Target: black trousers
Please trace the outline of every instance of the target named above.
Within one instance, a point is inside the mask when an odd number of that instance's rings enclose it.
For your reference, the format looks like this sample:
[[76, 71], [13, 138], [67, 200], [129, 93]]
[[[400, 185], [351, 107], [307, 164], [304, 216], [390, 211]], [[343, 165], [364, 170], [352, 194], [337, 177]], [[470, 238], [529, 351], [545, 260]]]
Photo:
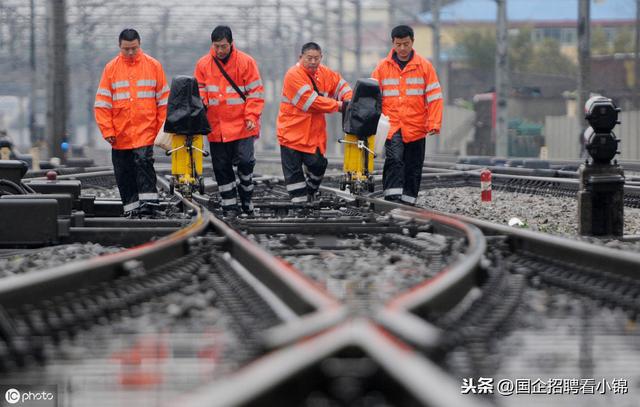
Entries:
[[322, 181], [328, 162], [326, 158], [321, 154], [318, 148], [314, 154], [306, 153], [291, 149], [281, 145], [281, 162], [287, 190], [293, 203], [307, 202], [308, 196], [316, 193]]
[[147, 146], [134, 149], [122, 150], [112, 149], [112, 160], [116, 181], [120, 194], [123, 205], [124, 212], [129, 212], [139, 207], [146, 202], [150, 202], [157, 203], [159, 198], [156, 186], [156, 175], [154, 167], [153, 146]]
[[422, 174], [422, 170], [425, 154], [425, 148], [426, 142], [425, 138], [412, 142], [404, 143], [400, 132], [398, 132], [385, 142], [385, 151], [386, 157], [383, 168], [383, 182], [384, 196], [386, 200], [397, 201], [401, 201], [406, 204], [415, 205], [420, 187]]
[[[252, 178], [255, 165], [254, 148], [255, 136], [229, 142], [210, 142], [210, 148], [215, 179], [217, 183], [221, 198], [221, 205], [224, 210], [237, 209], [237, 196], [239, 195], [242, 207], [247, 210], [252, 209], [252, 205], [251, 200], [254, 187]], [[238, 181], [236, 183], [236, 175], [232, 166], [237, 165]], [[235, 188], [238, 184], [239, 188]]]

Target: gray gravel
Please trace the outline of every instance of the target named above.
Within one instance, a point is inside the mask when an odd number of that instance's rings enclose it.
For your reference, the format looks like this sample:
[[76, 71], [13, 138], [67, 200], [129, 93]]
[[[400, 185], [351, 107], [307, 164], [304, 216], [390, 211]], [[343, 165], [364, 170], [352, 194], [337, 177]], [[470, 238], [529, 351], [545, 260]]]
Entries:
[[195, 277], [192, 284], [180, 290], [152, 300], [139, 306], [138, 316], [128, 315], [117, 321], [107, 321], [86, 331], [80, 331], [75, 337], [64, 337], [57, 345], [51, 342], [45, 342], [45, 353], [49, 359], [44, 367], [13, 372], [10, 377], [0, 375], [0, 380], [13, 383], [54, 383], [65, 389], [66, 406], [156, 406], [163, 405], [198, 386], [207, 385], [237, 369], [238, 365], [237, 355], [242, 353], [241, 342], [230, 327], [234, 324], [234, 317], [225, 312], [218, 302], [216, 293], [212, 290], [202, 290]]
[[[559, 407], [570, 407], [579, 405], [594, 406], [637, 406], [637, 395], [640, 390], [640, 372], [637, 367], [640, 362], [640, 331], [636, 323], [624, 312], [618, 309], [608, 309], [585, 299], [552, 289], [528, 289], [524, 293], [520, 310], [513, 319], [512, 328], [508, 334], [488, 349], [480, 376], [493, 378], [495, 386], [501, 380], [530, 382], [569, 379], [589, 379], [601, 386], [594, 394], [569, 394], [567, 389], [561, 394], [531, 394], [524, 391], [508, 397], [495, 393], [494, 400], [497, 406], [538, 407], [548, 406]], [[447, 357], [448, 365], [460, 378], [474, 375], [468, 371], [470, 360], [464, 351], [457, 350]], [[626, 380], [629, 392], [616, 394], [606, 386], [619, 379]]]
[[[618, 240], [607, 238], [594, 238], [578, 236], [577, 225], [577, 199], [571, 198], [536, 195], [497, 191], [492, 191], [492, 202], [480, 202], [480, 188], [470, 187], [462, 188], [438, 188], [421, 191], [418, 198], [417, 206], [444, 212], [458, 214], [485, 220], [504, 225], [508, 225], [510, 219], [517, 218], [525, 225], [521, 227], [531, 230], [595, 243], [623, 250], [640, 251], [640, 242], [622, 242]], [[624, 208], [625, 214], [624, 235], [640, 235], [640, 209], [634, 208]]]
[[117, 187], [108, 188], [102, 187], [91, 187], [87, 188], [82, 188], [82, 195], [91, 195], [95, 196], [100, 199], [109, 198], [120, 198], [119, 191]]
[[117, 247], [106, 247], [99, 244], [89, 243], [84, 244], [78, 243], [66, 245], [23, 251], [17, 251], [13, 254], [9, 254], [0, 258], [0, 277], [5, 277], [34, 270], [46, 270], [64, 264], [87, 259], [111, 253], [119, 252], [124, 249]]
[[[365, 235], [350, 237], [326, 237], [303, 235], [280, 235], [276, 236], [254, 235], [253, 239], [276, 255], [283, 258], [299, 270], [317, 282], [338, 299], [351, 305], [352, 309], [366, 311], [370, 310], [371, 306], [382, 305], [385, 301], [433, 276], [446, 265], [454, 261], [461, 249], [462, 241], [443, 236], [419, 232], [415, 239], [399, 235], [387, 235], [377, 236]], [[422, 256], [418, 257], [415, 252], [403, 244], [404, 239], [410, 239], [421, 248]]]

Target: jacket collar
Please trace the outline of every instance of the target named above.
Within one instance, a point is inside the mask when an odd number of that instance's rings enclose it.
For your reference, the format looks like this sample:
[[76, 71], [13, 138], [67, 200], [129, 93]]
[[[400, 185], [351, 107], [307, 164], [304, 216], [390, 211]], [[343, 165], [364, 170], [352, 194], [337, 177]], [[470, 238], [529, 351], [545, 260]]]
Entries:
[[[393, 58], [394, 51], [392, 48], [385, 59], [386, 62], [391, 64], [394, 66], [398, 67], [399, 70], [400, 68]], [[405, 67], [405, 69], [413, 65], [417, 65], [418, 64], [416, 56], [415, 50], [412, 50], [414, 56], [410, 59]]]
[[309, 76], [311, 76], [315, 77], [320, 73], [324, 66], [321, 64], [320, 64], [315, 72], [316, 73], [312, 73], [308, 70], [302, 66], [303, 65], [299, 63], [301, 62], [297, 62], [296, 65], [297, 68], [304, 73]]
[[[232, 45], [230, 54], [229, 55], [226, 63], [222, 63], [223, 66], [228, 66], [233, 61], [235, 61], [237, 55], [237, 51], [235, 46]], [[222, 62], [222, 60], [218, 59], [215, 54], [214, 50], [210, 48], [210, 52], [209, 52], [212, 57], [212, 58], [216, 58], [218, 61]]]
[[119, 54], [120, 57], [126, 65], [134, 65], [138, 63], [142, 60], [144, 54], [142, 49], [139, 49], [138, 51], [132, 59], [127, 58], [122, 55], [122, 53]]

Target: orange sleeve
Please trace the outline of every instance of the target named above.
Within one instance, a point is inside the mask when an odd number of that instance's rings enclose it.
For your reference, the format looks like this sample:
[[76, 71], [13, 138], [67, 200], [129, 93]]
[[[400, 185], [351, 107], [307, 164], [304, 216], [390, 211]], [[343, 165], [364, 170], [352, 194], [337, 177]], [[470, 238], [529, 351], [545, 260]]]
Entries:
[[112, 116], [113, 101], [111, 89], [111, 83], [107, 71], [107, 66], [103, 71], [97, 91], [94, 104], [94, 109], [95, 119], [103, 138], [114, 137], [116, 136], [113, 123]]
[[258, 123], [264, 107], [264, 87], [260, 75], [258, 67], [254, 59], [248, 57], [248, 61], [244, 79], [246, 96], [245, 111], [244, 110], [246, 120], [250, 120], [255, 123]]
[[305, 112], [316, 113], [329, 113], [338, 111], [338, 102], [333, 99], [319, 95], [315, 91], [310, 83], [299, 75], [290, 72], [285, 78], [285, 83], [283, 91], [284, 95], [291, 104], [297, 108]]
[[156, 101], [157, 105], [156, 120], [157, 126], [156, 130], [156, 134], [160, 131], [166, 119], [168, 99], [170, 89], [167, 83], [166, 76], [161, 65], [159, 62], [157, 67], [156, 92]]
[[428, 132], [434, 132], [439, 133], [441, 128], [443, 108], [443, 96], [438, 78], [434, 68], [430, 65], [428, 65], [425, 74], [425, 104], [427, 112], [427, 126]]
[[347, 81], [343, 79], [339, 73], [332, 71], [332, 86], [333, 92], [329, 95], [334, 99], [343, 101], [347, 100], [351, 100], [352, 96], [352, 90]]

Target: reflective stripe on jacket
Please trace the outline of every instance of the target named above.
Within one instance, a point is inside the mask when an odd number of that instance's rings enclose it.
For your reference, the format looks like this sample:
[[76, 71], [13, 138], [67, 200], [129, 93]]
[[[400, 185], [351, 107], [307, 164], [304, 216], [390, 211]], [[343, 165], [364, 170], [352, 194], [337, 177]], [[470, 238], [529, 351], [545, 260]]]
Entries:
[[[213, 51], [199, 59], [195, 68], [194, 75], [199, 84], [200, 94], [207, 108], [207, 115], [212, 131], [208, 136], [209, 142], [229, 142], [258, 135], [260, 130], [260, 118], [264, 105], [264, 89], [256, 61], [251, 56], [238, 50], [234, 46], [226, 64], [221, 64], [229, 76], [246, 96], [246, 102], [234, 89], [221, 72], [213, 59], [214, 55]], [[252, 120], [257, 127], [249, 132], [246, 128], [245, 120]]]
[[432, 132], [439, 133], [442, 120], [443, 102], [440, 84], [436, 72], [430, 62], [420, 56], [414, 50], [414, 55], [402, 71], [393, 58], [393, 49], [387, 57], [379, 62], [371, 76], [379, 81], [383, 96], [383, 113], [390, 118], [389, 140], [398, 130], [401, 130], [403, 141], [407, 143], [426, 137], [427, 133]]
[[130, 149], [153, 145], [155, 139], [165, 120], [166, 116], [169, 89], [161, 63], [139, 50], [133, 60], [127, 60], [120, 54], [105, 65], [95, 99], [94, 108], [96, 122], [104, 138], [115, 137], [116, 141], [112, 144], [112, 148], [117, 150]]
[[352, 96], [352, 91], [348, 83], [336, 72], [323, 65], [319, 66], [315, 74], [314, 79], [316, 85], [321, 94], [317, 93], [314, 89], [312, 81], [304, 68], [298, 63], [287, 71], [283, 83], [282, 97], [277, 122], [277, 134], [279, 143], [289, 148], [306, 153], [314, 153], [318, 147], [322, 154], [325, 155], [327, 137], [326, 130], [325, 113], [338, 112], [338, 100], [350, 100]]

